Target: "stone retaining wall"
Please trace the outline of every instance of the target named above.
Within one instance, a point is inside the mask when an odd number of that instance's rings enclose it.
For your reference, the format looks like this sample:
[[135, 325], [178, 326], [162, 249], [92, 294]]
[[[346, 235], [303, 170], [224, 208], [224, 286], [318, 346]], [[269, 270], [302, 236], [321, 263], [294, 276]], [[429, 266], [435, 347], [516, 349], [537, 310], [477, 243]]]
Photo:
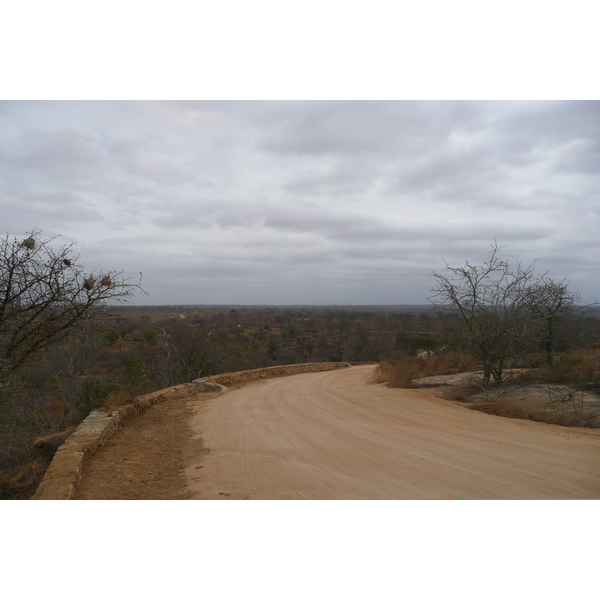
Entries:
[[199, 391], [210, 388], [204, 388], [202, 384], [216, 384], [220, 386], [226, 386], [231, 384], [256, 380], [266, 378], [305, 373], [318, 372], [331, 370], [352, 366], [348, 363], [332, 362], [324, 363], [303, 363], [291, 365], [275, 366], [237, 372], [220, 374], [200, 379], [194, 381], [195, 384], [199, 385]]
[[224, 385], [273, 377], [303, 373], [326, 371], [351, 366], [347, 363], [304, 363], [295, 365], [277, 366], [217, 375], [197, 380], [192, 383], [183, 384], [136, 397], [132, 402], [119, 407], [113, 411], [95, 410], [84, 420], [57, 451], [36, 492], [32, 499], [37, 500], [41, 499], [64, 500], [72, 499], [75, 495], [84, 464], [104, 441], [121, 425], [150, 406], [167, 400], [189, 396], [204, 391], [225, 391]]
[[103, 410], [94, 410], [77, 428], [57, 451], [36, 492], [32, 499], [50, 499], [55, 500], [70, 499], [74, 497], [81, 476], [82, 468], [87, 460], [108, 437], [115, 431], [117, 427], [141, 412], [150, 406], [167, 400], [195, 394], [197, 390], [195, 384], [183, 384], [137, 397], [130, 403], [124, 405], [111, 412]]

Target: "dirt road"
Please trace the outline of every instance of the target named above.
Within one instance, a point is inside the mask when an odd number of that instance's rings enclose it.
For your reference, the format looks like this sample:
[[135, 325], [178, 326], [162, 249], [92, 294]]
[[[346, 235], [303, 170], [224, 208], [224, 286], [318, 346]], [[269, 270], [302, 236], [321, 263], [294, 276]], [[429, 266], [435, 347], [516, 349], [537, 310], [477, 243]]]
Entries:
[[600, 498], [600, 431], [567, 428], [482, 414], [437, 398], [432, 391], [391, 389], [364, 383], [374, 367], [362, 367], [264, 380], [194, 404], [191, 425], [193, 437], [185, 447], [188, 496], [197, 499], [385, 499], [528, 498], [539, 499]]
[[98, 450], [85, 468], [77, 499], [325, 499], [600, 498], [600, 431], [561, 427], [498, 417], [472, 411], [438, 398], [429, 390], [402, 390], [364, 383], [374, 367], [370, 366], [262, 380], [222, 394], [210, 393], [154, 405], [115, 434]]

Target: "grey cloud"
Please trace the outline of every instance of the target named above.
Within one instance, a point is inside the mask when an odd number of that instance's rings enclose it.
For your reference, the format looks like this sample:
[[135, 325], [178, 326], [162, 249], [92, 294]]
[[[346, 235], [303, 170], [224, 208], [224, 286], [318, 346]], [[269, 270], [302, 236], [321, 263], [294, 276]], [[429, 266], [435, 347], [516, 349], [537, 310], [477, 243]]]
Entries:
[[418, 164], [407, 165], [403, 167], [403, 171], [393, 189], [397, 190], [417, 192], [428, 190], [442, 191], [448, 188], [454, 189], [457, 185], [461, 190], [459, 194], [465, 194], [464, 189], [469, 189], [471, 195], [477, 191], [481, 194], [483, 186], [498, 182], [501, 177], [498, 167], [494, 165], [490, 158], [474, 151], [459, 154], [439, 153], [433, 156], [424, 156]]
[[164, 195], [158, 197], [151, 203], [151, 207], [155, 214], [151, 221], [157, 226], [175, 229], [188, 229], [192, 228], [209, 229], [215, 227], [223, 229], [239, 227], [246, 229], [254, 229], [262, 225], [264, 216], [269, 209], [258, 201], [249, 202], [242, 200], [204, 198], [200, 197], [192, 199], [175, 196]]
[[159, 216], [153, 219], [154, 224], [163, 228], [172, 229], [178, 229], [194, 227], [197, 228], [206, 228], [210, 226], [210, 223], [200, 215], [196, 214], [193, 210], [189, 211], [187, 210], [169, 211], [167, 207], [165, 210], [167, 214]]
[[[381, 146], [394, 143], [393, 135], [388, 124], [374, 105], [361, 106], [354, 103], [319, 103], [314, 105], [300, 106], [298, 111], [294, 105], [281, 106], [277, 112], [273, 132], [260, 137], [257, 144], [259, 148], [276, 153], [305, 154], [344, 154], [350, 152], [381, 152]], [[385, 109], [386, 105], [378, 105]]]
[[270, 227], [287, 231], [306, 232], [318, 233], [327, 238], [349, 243], [360, 244], [379, 242], [390, 239], [407, 238], [413, 239], [419, 236], [419, 232], [412, 229], [400, 226], [391, 226], [385, 223], [383, 219], [377, 219], [364, 215], [338, 215], [317, 213], [311, 216], [292, 215], [283, 215], [266, 218], [264, 223], [266, 227]]
[[503, 108], [507, 109], [503, 119], [499, 121], [498, 128], [501, 133], [508, 133], [512, 136], [518, 134], [525, 144], [529, 140], [534, 140], [538, 143], [553, 144], [560, 143], [573, 139], [582, 139], [593, 138], [597, 141], [600, 136], [600, 104], [596, 101], [557, 101], [503, 103]]
[[37, 173], [50, 172], [53, 177], [57, 176], [73, 178], [88, 176], [91, 170], [97, 172], [105, 162], [102, 154], [83, 133], [64, 128], [54, 132], [26, 132], [10, 150], [4, 149], [3, 158], [12, 169], [23, 169]]
[[116, 159], [121, 167], [132, 174], [144, 177], [160, 184], [179, 184], [195, 180], [193, 175], [172, 162], [169, 156], [155, 150], [148, 142], [140, 141], [118, 141], [112, 145], [110, 152]]
[[293, 175], [290, 181], [283, 183], [281, 188], [294, 194], [302, 194], [310, 196], [332, 196], [341, 195], [345, 196], [363, 194], [373, 185], [375, 179], [380, 171], [371, 163], [355, 160], [335, 161], [329, 168], [320, 167], [311, 169], [303, 169], [303, 172]]
[[[258, 148], [276, 153], [303, 154], [379, 154], [420, 149], [429, 142], [445, 138], [460, 119], [476, 118], [480, 111], [477, 103], [410, 102], [366, 101], [344, 102], [280, 103], [275, 105], [269, 119], [254, 119], [265, 127], [257, 142]], [[264, 111], [271, 107], [263, 106]]]
[[93, 208], [83, 203], [79, 204], [71, 194], [50, 194], [46, 196], [22, 197], [16, 203], [12, 198], [8, 200], [4, 197], [0, 197], [0, 210], [4, 221], [13, 223], [13, 229], [27, 230], [52, 227], [59, 228], [66, 223], [76, 224], [89, 223], [99, 223], [103, 221], [103, 217]]
[[166, 302], [276, 302], [367, 301], [385, 303], [416, 301], [427, 292], [429, 269], [442, 266], [440, 255], [455, 263], [484, 259], [494, 237], [510, 254], [526, 261], [544, 255], [549, 269], [568, 269], [582, 279], [588, 293], [597, 288], [599, 251], [597, 239], [600, 180], [598, 169], [600, 134], [599, 103], [461, 102], [0, 102], [0, 201], [5, 229], [49, 228], [84, 244], [90, 260], [148, 273], [148, 286]]

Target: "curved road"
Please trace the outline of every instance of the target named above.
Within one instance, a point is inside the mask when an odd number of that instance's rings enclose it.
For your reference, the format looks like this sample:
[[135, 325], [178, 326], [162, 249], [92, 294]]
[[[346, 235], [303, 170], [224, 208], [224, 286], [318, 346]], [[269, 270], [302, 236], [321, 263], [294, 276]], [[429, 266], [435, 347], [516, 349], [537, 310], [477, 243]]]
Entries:
[[199, 499], [444, 499], [467, 498], [600, 498], [600, 431], [561, 427], [482, 414], [438, 398], [431, 391], [393, 389], [365, 383], [375, 367], [361, 366], [339, 370], [264, 380], [197, 403], [192, 421], [193, 439], [187, 450], [186, 476], [191, 497]]

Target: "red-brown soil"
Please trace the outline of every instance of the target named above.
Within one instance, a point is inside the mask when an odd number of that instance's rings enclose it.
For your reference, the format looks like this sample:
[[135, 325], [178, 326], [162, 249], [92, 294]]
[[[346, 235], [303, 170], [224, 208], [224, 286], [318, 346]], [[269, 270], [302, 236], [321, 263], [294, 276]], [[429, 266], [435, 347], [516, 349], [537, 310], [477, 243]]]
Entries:
[[85, 466], [75, 499], [130, 499], [134, 500], [155, 499], [185, 499], [190, 497], [184, 474], [184, 460], [183, 449], [196, 452], [197, 448], [189, 444], [191, 433], [189, 425], [193, 405], [207, 401], [216, 396], [214, 392], [188, 398], [171, 400], [149, 407], [146, 411], [124, 425], [103, 444]]

